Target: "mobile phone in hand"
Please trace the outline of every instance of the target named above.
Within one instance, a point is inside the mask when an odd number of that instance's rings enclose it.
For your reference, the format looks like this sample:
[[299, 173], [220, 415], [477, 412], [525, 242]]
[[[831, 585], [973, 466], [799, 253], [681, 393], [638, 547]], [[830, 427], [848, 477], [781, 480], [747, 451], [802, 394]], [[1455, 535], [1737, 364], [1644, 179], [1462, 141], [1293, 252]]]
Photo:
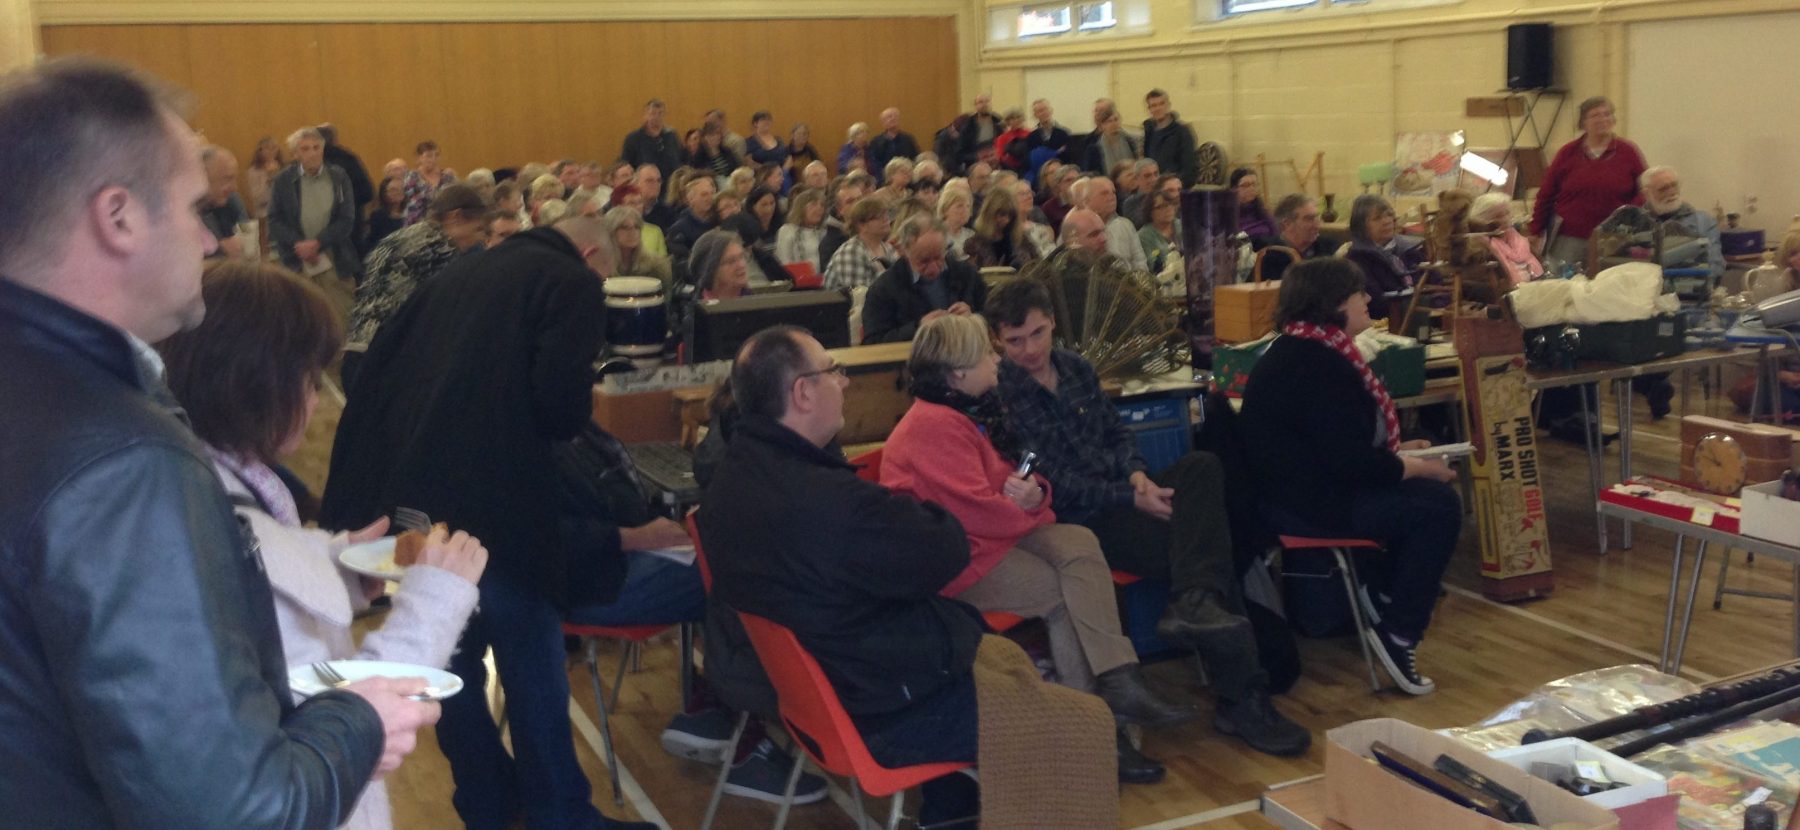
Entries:
[[1036, 452], [1026, 451], [1023, 456], [1015, 472], [1016, 475], [1021, 478], [1028, 478], [1032, 473], [1038, 460]]

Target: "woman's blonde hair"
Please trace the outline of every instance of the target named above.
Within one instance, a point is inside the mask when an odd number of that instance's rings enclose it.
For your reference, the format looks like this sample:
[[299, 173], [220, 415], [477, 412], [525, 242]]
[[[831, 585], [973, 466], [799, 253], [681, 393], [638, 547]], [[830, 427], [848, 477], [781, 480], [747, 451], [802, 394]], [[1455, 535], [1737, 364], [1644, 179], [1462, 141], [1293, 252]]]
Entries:
[[562, 182], [555, 175], [546, 173], [533, 180], [530, 187], [530, 199], [538, 201], [562, 197], [565, 191]]
[[755, 169], [746, 166], [733, 169], [727, 181], [728, 189], [740, 192], [740, 194], [747, 194], [755, 184]]
[[908, 372], [914, 379], [934, 379], [946, 381], [949, 372], [971, 368], [993, 353], [994, 349], [986, 320], [979, 314], [958, 315], [946, 314], [920, 326], [914, 339], [907, 367]]
[[1790, 230], [1783, 238], [1778, 249], [1776, 265], [1782, 268], [1793, 269], [1790, 260], [1796, 252], [1800, 252], [1800, 226]]
[[949, 208], [959, 202], [969, 205], [973, 210], [973, 197], [967, 189], [955, 189], [941, 190], [936, 204], [936, 217], [943, 220]]

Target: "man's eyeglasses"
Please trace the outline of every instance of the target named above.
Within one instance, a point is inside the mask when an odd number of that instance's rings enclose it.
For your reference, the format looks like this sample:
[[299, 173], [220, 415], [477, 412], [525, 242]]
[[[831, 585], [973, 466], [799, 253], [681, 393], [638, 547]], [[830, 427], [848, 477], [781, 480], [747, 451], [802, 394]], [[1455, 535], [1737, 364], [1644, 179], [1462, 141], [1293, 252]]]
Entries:
[[835, 374], [841, 377], [848, 377], [848, 370], [846, 366], [833, 360], [832, 364], [825, 368], [796, 374], [796, 379], [800, 379], [828, 374]]

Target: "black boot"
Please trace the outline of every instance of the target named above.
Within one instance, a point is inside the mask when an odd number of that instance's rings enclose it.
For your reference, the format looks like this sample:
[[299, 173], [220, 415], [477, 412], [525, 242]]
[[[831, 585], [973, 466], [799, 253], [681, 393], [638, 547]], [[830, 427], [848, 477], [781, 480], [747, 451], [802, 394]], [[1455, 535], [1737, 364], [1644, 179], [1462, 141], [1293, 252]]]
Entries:
[[1095, 692], [1110, 708], [1118, 722], [1160, 727], [1174, 726], [1192, 721], [1198, 717], [1198, 711], [1191, 706], [1173, 704], [1163, 700], [1148, 687], [1138, 664], [1130, 663], [1097, 675]]
[[1117, 727], [1118, 777], [1120, 782], [1126, 784], [1156, 784], [1164, 778], [1166, 771], [1161, 763], [1144, 755], [1134, 746], [1124, 726]]
[[1181, 648], [1195, 648], [1205, 639], [1222, 635], [1240, 634], [1247, 636], [1251, 633], [1249, 621], [1245, 617], [1231, 612], [1210, 592], [1196, 590], [1188, 592], [1171, 600], [1156, 627], [1157, 636], [1171, 645]]
[[1311, 736], [1309, 730], [1290, 720], [1277, 710], [1266, 693], [1258, 691], [1239, 701], [1218, 700], [1214, 726], [1219, 732], [1237, 737], [1257, 751], [1276, 756], [1296, 756], [1304, 753], [1311, 744]]

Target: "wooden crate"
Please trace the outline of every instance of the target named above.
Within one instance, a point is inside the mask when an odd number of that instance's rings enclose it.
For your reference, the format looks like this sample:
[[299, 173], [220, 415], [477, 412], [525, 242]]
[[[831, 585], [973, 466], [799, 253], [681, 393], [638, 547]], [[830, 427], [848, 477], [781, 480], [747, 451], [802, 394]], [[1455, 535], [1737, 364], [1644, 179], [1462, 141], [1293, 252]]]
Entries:
[[1279, 280], [1253, 283], [1243, 283], [1217, 287], [1214, 292], [1214, 332], [1217, 340], [1228, 343], [1240, 343], [1257, 339], [1272, 331], [1280, 284]]

